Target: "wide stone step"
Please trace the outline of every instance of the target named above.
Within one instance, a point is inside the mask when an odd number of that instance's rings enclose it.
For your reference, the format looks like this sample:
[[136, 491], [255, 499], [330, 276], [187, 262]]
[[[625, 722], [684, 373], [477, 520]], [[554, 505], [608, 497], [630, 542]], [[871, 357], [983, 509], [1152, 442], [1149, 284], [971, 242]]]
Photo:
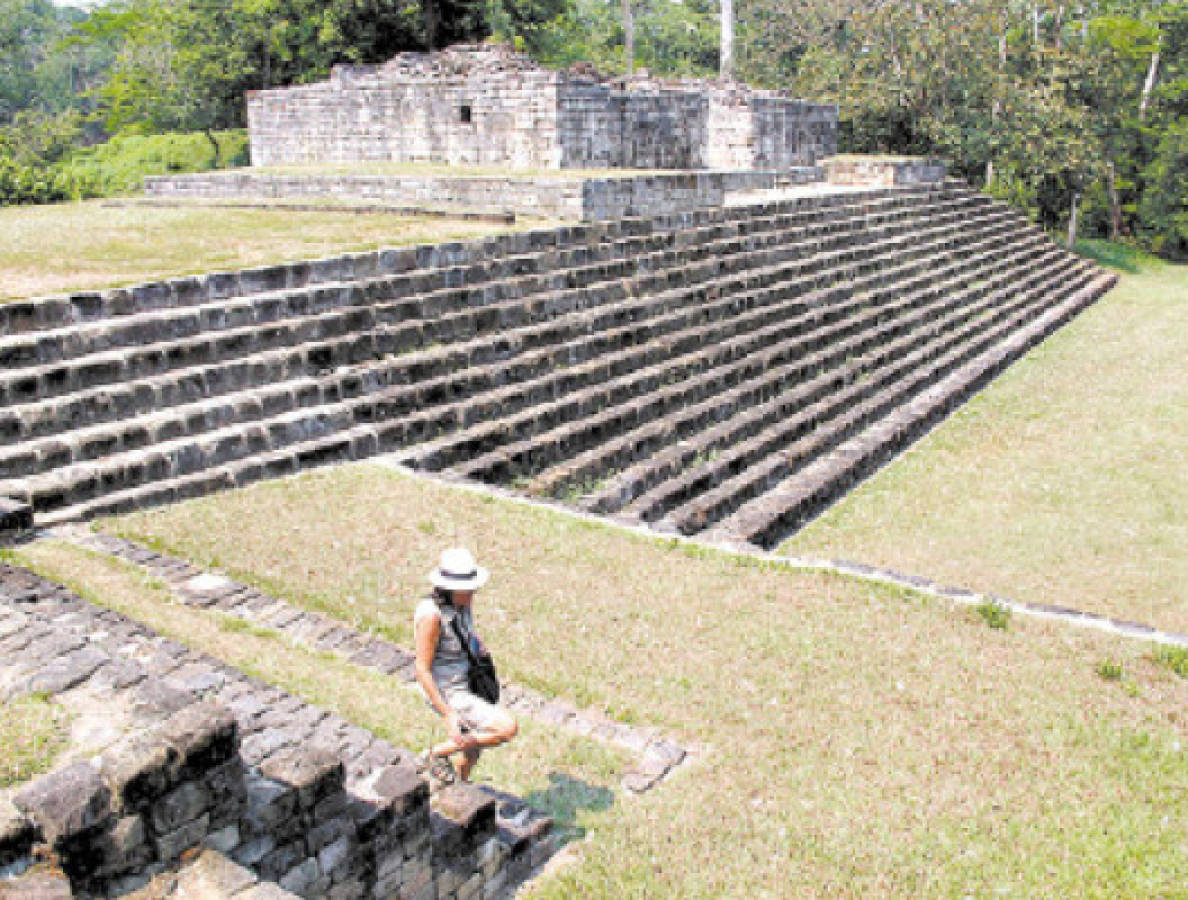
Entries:
[[839, 206], [905, 202], [917, 196], [970, 193], [968, 187], [956, 181], [938, 185], [875, 189], [841, 195], [796, 198], [735, 209], [701, 210], [651, 218], [635, 218], [516, 232], [468, 241], [400, 247], [242, 270], [176, 278], [129, 287], [15, 301], [0, 306], [0, 335], [10, 335], [123, 316], [289, 289], [358, 281], [381, 275], [393, 275], [442, 268], [464, 268], [494, 262], [529, 259], [544, 254], [593, 247], [634, 237], [709, 229], [709, 233], [751, 228], [766, 218], [802, 213], [828, 214]]
[[1062, 272], [1008, 304], [993, 311], [987, 319], [969, 326], [960, 337], [917, 352], [897, 368], [898, 378], [865, 398], [860, 390], [851, 390], [855, 404], [846, 393], [827, 399], [820, 410], [809, 408], [796, 422], [784, 423], [714, 463], [719, 478], [713, 487], [670, 512], [664, 521], [685, 534], [696, 533], [714, 524], [814, 459], [895, 408], [1043, 312], [1056, 290], [1060, 297], [1079, 289], [1092, 277], [1087, 272], [1070, 279], [1068, 271]]
[[350, 411], [339, 404], [292, 411], [280, 416], [214, 430], [108, 456], [98, 460], [64, 466], [39, 475], [0, 482], [0, 496], [9, 496], [25, 500], [39, 513], [81, 504], [105, 493], [122, 490], [148, 482], [173, 478], [227, 462], [266, 453], [277, 448], [348, 429], [354, 424]]
[[729, 517], [702, 534], [707, 539], [720, 542], [752, 542], [769, 548], [787, 537], [855, 483], [949, 413], [953, 408], [1054, 330], [1113, 287], [1117, 276], [1097, 274], [1085, 285], [1029, 322], [1020, 324], [997, 343], [929, 387], [919, 395], [782, 482], [767, 493], [745, 504]]
[[[862, 381], [850, 394], [839, 394], [833, 405], [844, 407], [851, 397], [870, 392], [877, 384], [873, 368], [902, 357], [900, 346], [908, 347], [915, 338], [891, 345], [853, 364], [820, 375], [796, 390], [768, 403], [744, 411], [735, 417], [672, 446], [608, 479], [607, 485], [583, 499], [582, 505], [593, 512], [612, 513], [624, 509], [625, 518], [651, 521], [659, 518], [668, 510], [705, 491], [773, 450], [805, 424], [789, 420], [807, 406], [819, 404], [814, 410], [821, 415], [830, 408], [827, 397]], [[1021, 272], [1008, 270], [979, 287], [978, 292], [995, 291], [1012, 279], [1023, 281]], [[951, 319], [954, 326], [969, 318], [973, 310], [963, 310]], [[1059, 258], [1060, 251], [1050, 247], [1047, 259]], [[879, 373], [881, 379], [902, 366]], [[758, 436], [762, 438], [747, 444], [742, 442]], [[983, 309], [994, 299], [977, 305]]]
[[[699, 377], [649, 393], [644, 407], [632, 402], [632, 395], [617, 403], [615, 397], [608, 399], [606, 411], [583, 418], [575, 424], [566, 423], [474, 458], [454, 470], [460, 475], [483, 480], [503, 481], [527, 477], [540, 468], [574, 455], [587, 446], [606, 448], [613, 455], [614, 445], [624, 430], [645, 428], [664, 417], [686, 413], [703, 416], [703, 423], [722, 418], [765, 401], [818, 372], [837, 365], [866, 345], [877, 345], [914, 328], [954, 303], [944, 297], [947, 287], [959, 285], [961, 276], [945, 282], [938, 273], [936, 283], [890, 309], [877, 302], [871, 306], [872, 312], [839, 326], [834, 326], [804, 340], [792, 341], [733, 365], [707, 371]], [[529, 489], [553, 487], [576, 474], [563, 470], [529, 483]], [[598, 449], [592, 449], [586, 463], [597, 470]], [[984, 254], [981, 258], [992, 265], [997, 265]], [[809, 352], [819, 347], [827, 348], [816, 353]]]
[[[759, 400], [749, 383], [718, 394], [657, 421], [650, 422], [535, 475], [527, 487], [530, 493], [564, 496], [578, 492], [596, 494], [580, 504], [591, 512], [614, 512], [636, 495], [670, 474], [684, 470], [697, 460], [745, 438], [773, 420], [786, 418], [803, 405], [842, 388], [856, 377], [862, 377], [852, 365], [837, 365], [866, 352], [923, 321], [934, 324], [940, 314], [958, 307], [954, 322], [972, 315], [971, 308], [956, 294], [934, 288], [921, 296], [876, 308], [845, 337], [799, 359], [789, 367], [794, 376], [787, 381], [804, 387], [793, 392], [778, 392], [774, 400]], [[1007, 260], [997, 258], [991, 266], [978, 272], [986, 290], [1015, 278], [1027, 259], [1042, 251], [1042, 247], [1025, 255], [1017, 251]], [[879, 358], [904, 352], [917, 337], [913, 336], [884, 345]], [[614, 477], [596, 493], [588, 488], [626, 466], [631, 467], [622, 479]], [[889, 306], [902, 306], [907, 312], [897, 319], [889, 315]], [[938, 296], [942, 299], [922, 307], [917, 305], [924, 295]], [[693, 435], [707, 431], [714, 433], [710, 440], [692, 440]], [[763, 382], [777, 373], [765, 365]]]

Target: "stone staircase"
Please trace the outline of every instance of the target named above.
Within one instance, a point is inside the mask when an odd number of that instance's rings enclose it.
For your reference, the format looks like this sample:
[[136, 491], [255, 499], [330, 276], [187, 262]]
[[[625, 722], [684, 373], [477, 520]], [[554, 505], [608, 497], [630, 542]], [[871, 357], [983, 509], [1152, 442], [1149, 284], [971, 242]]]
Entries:
[[529, 232], [468, 243], [383, 252], [0, 306], [0, 495], [30, 503], [41, 525], [178, 500], [323, 463], [397, 451], [415, 467], [521, 488], [662, 529], [769, 545], [802, 522], [1112, 284], [1111, 278], [1059, 248], [1006, 207], [951, 181], [937, 184], [808, 195], [759, 205]]

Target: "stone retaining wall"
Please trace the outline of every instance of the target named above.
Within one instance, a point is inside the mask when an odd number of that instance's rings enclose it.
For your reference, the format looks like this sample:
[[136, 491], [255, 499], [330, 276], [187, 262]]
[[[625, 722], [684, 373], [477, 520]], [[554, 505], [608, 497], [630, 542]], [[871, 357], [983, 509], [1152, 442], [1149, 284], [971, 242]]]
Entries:
[[60, 696], [85, 689], [133, 711], [132, 728], [92, 759], [71, 761], [15, 791], [9, 806], [0, 801], [0, 862], [16, 873], [31, 856], [53, 854], [75, 890], [98, 896], [120, 895], [177, 866], [189, 850], [205, 846], [227, 855], [262, 879], [302, 897], [494, 897], [524, 878], [554, 850], [549, 821], [511, 796], [461, 783], [441, 791], [432, 801], [412, 755], [339, 718], [171, 641], [114, 612], [98, 610], [66, 590], [24, 570], [0, 566], [0, 686], [6, 697], [34, 690]]
[[349, 197], [429, 209], [487, 210], [578, 221], [603, 221], [625, 217], [665, 215], [720, 206], [728, 191], [769, 189], [781, 184], [819, 180], [820, 170], [811, 166], [785, 172], [765, 171], [695, 171], [624, 177], [584, 178], [538, 178], [505, 176], [417, 177], [350, 175], [267, 175], [248, 172], [208, 173], [172, 176], [152, 176], [145, 178], [145, 191], [150, 197], [190, 198], [264, 197], [268, 198], [321, 197]]

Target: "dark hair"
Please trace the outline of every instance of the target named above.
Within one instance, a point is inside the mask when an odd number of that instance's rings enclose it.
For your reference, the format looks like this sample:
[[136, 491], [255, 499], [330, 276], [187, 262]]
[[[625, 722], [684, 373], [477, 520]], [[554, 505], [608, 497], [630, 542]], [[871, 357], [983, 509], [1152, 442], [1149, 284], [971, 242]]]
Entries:
[[453, 591], [449, 589], [435, 586], [433, 592], [435, 600], [439, 603], [450, 605], [453, 603]]

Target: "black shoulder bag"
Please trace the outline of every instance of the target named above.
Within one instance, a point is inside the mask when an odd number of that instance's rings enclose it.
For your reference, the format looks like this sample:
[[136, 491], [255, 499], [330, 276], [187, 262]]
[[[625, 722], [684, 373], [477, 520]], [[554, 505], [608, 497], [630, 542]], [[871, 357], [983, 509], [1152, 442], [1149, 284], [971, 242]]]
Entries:
[[469, 661], [468, 682], [469, 691], [490, 704], [497, 703], [500, 695], [500, 685], [492, 657], [483, 647], [476, 653], [468, 634], [463, 633], [458, 621], [458, 615], [456, 612], [452, 619], [452, 627], [460, 642], [465, 649]]

